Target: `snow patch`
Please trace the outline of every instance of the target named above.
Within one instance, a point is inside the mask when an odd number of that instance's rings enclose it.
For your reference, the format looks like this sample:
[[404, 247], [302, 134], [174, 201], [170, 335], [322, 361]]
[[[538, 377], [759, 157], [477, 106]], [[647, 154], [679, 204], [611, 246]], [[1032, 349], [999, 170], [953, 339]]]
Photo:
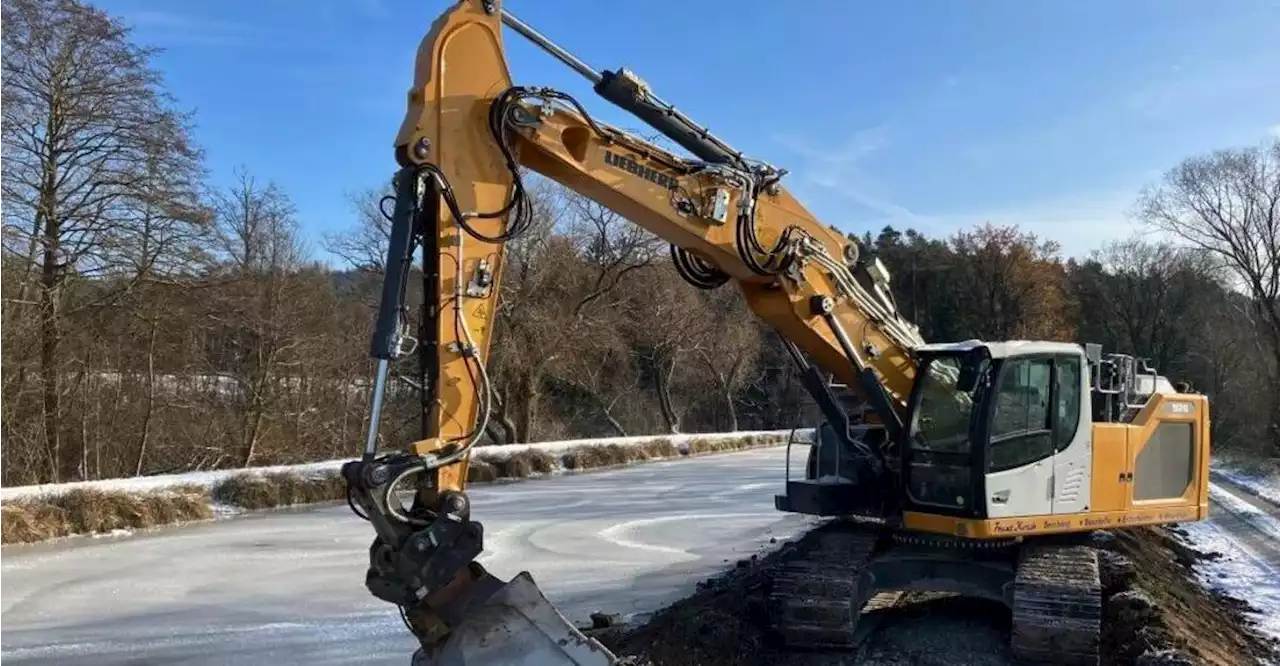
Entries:
[[1212, 521], [1205, 521], [1180, 525], [1193, 546], [1200, 551], [1220, 554], [1219, 558], [1202, 560], [1193, 567], [1202, 585], [1236, 599], [1246, 600], [1256, 611], [1250, 614], [1260, 630], [1272, 638], [1280, 639], [1280, 573], [1261, 556]]
[[[66, 492], [77, 489], [89, 489], [106, 491], [145, 492], [181, 485], [198, 486], [208, 488], [227, 478], [247, 472], [261, 474], [285, 472], [308, 476], [338, 472], [352, 457], [302, 464], [205, 471], [91, 481], [0, 488], [0, 502]], [[682, 452], [687, 452], [692, 442], [731, 441], [756, 438], [777, 438], [779, 445], [785, 444], [792, 430], [776, 431], [744, 431], [727, 433], [694, 434], [567, 440], [525, 444], [487, 446], [474, 449], [473, 459], [487, 462], [504, 460], [513, 454], [532, 449], [553, 453], [562, 453], [576, 448], [609, 445], [628, 447], [642, 446], [658, 442], [669, 442]], [[794, 445], [811, 446], [814, 430], [810, 428], [794, 430]], [[238, 511], [227, 507], [215, 508], [215, 515], [228, 511]]]
[[1252, 526], [1280, 543], [1280, 521], [1220, 485], [1210, 482], [1210, 495], [1225, 508]]
[[133, 531], [128, 529], [118, 528], [104, 533], [95, 533], [91, 535], [94, 539], [105, 538], [124, 537], [133, 535]]
[[1220, 477], [1247, 490], [1251, 493], [1274, 504], [1280, 505], [1280, 465], [1273, 459], [1249, 459], [1218, 456], [1211, 461], [1211, 475]]

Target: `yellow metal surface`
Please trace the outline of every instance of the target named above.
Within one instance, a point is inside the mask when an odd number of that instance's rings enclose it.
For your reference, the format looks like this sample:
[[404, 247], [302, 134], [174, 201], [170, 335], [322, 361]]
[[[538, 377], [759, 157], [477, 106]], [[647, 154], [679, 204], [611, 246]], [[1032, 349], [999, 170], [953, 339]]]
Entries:
[[1199, 506], [1182, 506], [1141, 508], [1125, 511], [1094, 511], [1072, 514], [984, 520], [964, 519], [925, 513], [907, 512], [903, 514], [904, 526], [909, 529], [976, 539], [990, 539], [1102, 529], [1111, 529], [1143, 525], [1193, 521], [1200, 518]]
[[[665, 240], [695, 252], [738, 281], [753, 311], [851, 386], [858, 386], [852, 367], [823, 321], [809, 312], [808, 297], [838, 293], [835, 284], [822, 269], [812, 264], [804, 269], [805, 280], [798, 286], [788, 280], [757, 276], [741, 261], [735, 247], [735, 223], [721, 224], [702, 217], [681, 215], [672, 205], [672, 190], [614, 164], [614, 154], [644, 169], [676, 182], [678, 189], [695, 194], [705, 192], [711, 184], [699, 175], [682, 176], [665, 165], [676, 158], [649, 145], [630, 150], [622, 138], [597, 135], [578, 114], [557, 108], [541, 117], [540, 126], [522, 132], [520, 163], [608, 207]], [[835, 312], [856, 348], [868, 342], [884, 353], [872, 362], [893, 398], [905, 405], [916, 367], [901, 348], [891, 342], [865, 314], [847, 302], [840, 301]], [[785, 188], [772, 195], [761, 195], [756, 206], [757, 232], [764, 247], [772, 245], [787, 226], [796, 225], [824, 244], [829, 254], [838, 258], [849, 241], [837, 230], [820, 223]], [[738, 205], [735, 193], [730, 198], [730, 210]]]
[[[435, 471], [434, 481], [429, 488], [422, 491], [428, 506], [435, 506], [440, 493], [448, 491], [462, 491], [465, 487], [469, 466], [469, 458], [464, 458], [459, 462], [439, 468]], [[431, 438], [414, 442], [412, 446], [414, 453], [420, 456], [426, 456], [434, 454], [441, 455], [451, 446], [451, 442], [438, 438]]]
[[1128, 436], [1133, 427], [1123, 424], [1094, 424], [1092, 430], [1092, 457], [1090, 506], [1093, 510], [1103, 512], [1127, 509], [1130, 493], [1130, 486], [1123, 477], [1129, 470], [1129, 462], [1131, 458], [1128, 448]]
[[[501, 210], [511, 196], [513, 180], [500, 151], [486, 127], [490, 100], [511, 84], [503, 52], [499, 14], [486, 14], [477, 2], [461, 2], [437, 20], [419, 46], [407, 112], [396, 141], [397, 156], [403, 161], [436, 164], [448, 175], [460, 208], [469, 211]], [[459, 333], [465, 325], [480, 361], [488, 363], [497, 293], [500, 286], [503, 246], [474, 239], [455, 223], [448, 208], [441, 203], [436, 229], [440, 251], [434, 267], [438, 272], [441, 306], [434, 352], [438, 360], [437, 406], [430, 414], [432, 431], [437, 439], [414, 443], [418, 454], [438, 452], [442, 447], [465, 439], [478, 422], [478, 368], [460, 352], [468, 336]], [[464, 489], [468, 463], [464, 461], [438, 469], [434, 485], [437, 491]], [[486, 261], [493, 272], [493, 282], [485, 297], [458, 296], [481, 261]], [[479, 233], [493, 237], [505, 230], [506, 218], [468, 220]], [[424, 145], [425, 151], [417, 154], [413, 149]]]

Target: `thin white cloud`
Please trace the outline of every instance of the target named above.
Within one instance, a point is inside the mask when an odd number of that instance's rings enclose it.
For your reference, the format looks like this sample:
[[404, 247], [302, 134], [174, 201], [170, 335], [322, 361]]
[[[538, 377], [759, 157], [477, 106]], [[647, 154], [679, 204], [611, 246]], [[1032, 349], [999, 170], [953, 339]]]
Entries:
[[1268, 132], [1272, 137], [1280, 138], [1280, 122], [1268, 128]]
[[375, 18], [386, 18], [392, 15], [391, 10], [383, 0], [359, 0], [355, 4], [362, 13]]
[[189, 46], [235, 46], [245, 44], [254, 31], [250, 25], [231, 21], [220, 20], [163, 10], [141, 10], [123, 13], [122, 17], [148, 39], [158, 39], [174, 44]]
[[819, 147], [797, 136], [780, 134], [773, 137], [774, 142], [800, 157], [800, 165], [793, 169], [794, 177], [802, 182], [814, 185], [851, 201], [880, 215], [909, 219], [916, 215], [908, 208], [894, 201], [884, 185], [867, 174], [861, 165], [864, 161], [888, 145], [888, 135], [882, 126], [856, 131], [839, 146]]
[[1122, 101], [1123, 108], [1144, 118], [1161, 119], [1188, 117], [1226, 106], [1241, 104], [1257, 104], [1259, 100], [1274, 99], [1276, 90], [1274, 85], [1268, 83], [1278, 51], [1273, 47], [1261, 47], [1257, 53], [1243, 54], [1237, 57], [1199, 61], [1187, 66], [1179, 66], [1166, 75], [1154, 77], [1129, 92]]

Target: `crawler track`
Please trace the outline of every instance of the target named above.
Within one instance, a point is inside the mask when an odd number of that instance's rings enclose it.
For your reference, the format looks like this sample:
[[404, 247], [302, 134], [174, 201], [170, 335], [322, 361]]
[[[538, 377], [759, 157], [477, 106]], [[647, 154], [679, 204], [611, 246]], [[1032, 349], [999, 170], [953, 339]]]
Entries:
[[859, 588], [859, 578], [863, 568], [874, 553], [880, 534], [875, 528], [850, 524], [830, 524], [810, 534], [813, 541], [804, 557], [783, 563], [774, 575], [769, 601], [774, 627], [787, 647], [810, 649], [852, 649], [862, 636], [856, 632], [858, 619], [865, 596]]
[[1101, 587], [1097, 552], [1089, 547], [1028, 544], [1021, 549], [1014, 585], [1011, 646], [1014, 661], [1027, 664], [1054, 664], [1060, 666], [1096, 666], [1099, 662], [1102, 609], [1101, 604]]

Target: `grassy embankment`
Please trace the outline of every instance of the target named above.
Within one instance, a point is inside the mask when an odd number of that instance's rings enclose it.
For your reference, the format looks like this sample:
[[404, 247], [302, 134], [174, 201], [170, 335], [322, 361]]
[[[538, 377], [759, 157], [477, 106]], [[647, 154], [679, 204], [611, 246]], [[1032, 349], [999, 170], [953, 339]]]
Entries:
[[[346, 487], [337, 469], [316, 473], [285, 472], [261, 473], [248, 471], [230, 476], [209, 485], [180, 485], [149, 491], [77, 489], [12, 500], [0, 505], [0, 543], [32, 543], [65, 536], [107, 533], [213, 519], [215, 504], [243, 510], [258, 510], [344, 500]], [[600, 469], [644, 461], [672, 459], [785, 444], [786, 434], [723, 435], [682, 437], [683, 446], [677, 446], [672, 436], [625, 444], [590, 444], [553, 452], [532, 448], [501, 455], [488, 455], [484, 448], [477, 448], [469, 467], [469, 483], [483, 483], [570, 471]]]

